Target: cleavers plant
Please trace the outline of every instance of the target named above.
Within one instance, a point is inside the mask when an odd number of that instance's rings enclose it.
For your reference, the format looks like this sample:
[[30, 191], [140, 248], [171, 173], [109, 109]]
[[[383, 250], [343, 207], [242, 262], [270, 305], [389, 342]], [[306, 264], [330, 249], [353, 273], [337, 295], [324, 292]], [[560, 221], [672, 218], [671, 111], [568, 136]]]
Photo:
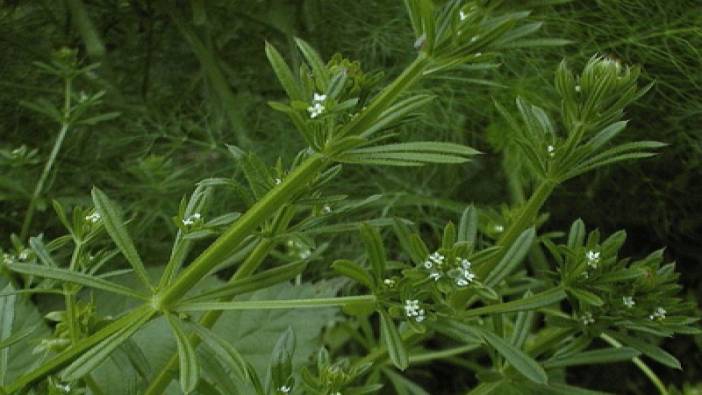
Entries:
[[[622, 231], [602, 240], [597, 230], [588, 234], [582, 221], [576, 219], [567, 235], [538, 232], [543, 205], [557, 185], [605, 164], [652, 156], [662, 143], [648, 141], [612, 143], [625, 128], [624, 109], [648, 90], [637, 86], [638, 69], [595, 55], [578, 75], [563, 62], [556, 72], [555, 85], [561, 100], [560, 118], [556, 120], [540, 107], [517, 98], [517, 118], [508, 107], [496, 103], [528, 165], [534, 188], [527, 202], [508, 213], [504, 228], [486, 233], [479, 209], [470, 205], [456, 223], [446, 225], [440, 242], [431, 242], [406, 219], [336, 222], [374, 199], [346, 203], [344, 196], [326, 195], [325, 184], [341, 175], [342, 165], [415, 167], [427, 164], [461, 164], [480, 153], [469, 146], [437, 141], [399, 141], [396, 131], [434, 97], [411, 92], [426, 77], [490, 66], [500, 51], [529, 44], [525, 37], [538, 30], [540, 23], [523, 23], [529, 12], [507, 12], [482, 2], [449, 1], [439, 8], [428, 0], [405, 1], [415, 35], [416, 59], [385, 87], [376, 92], [382, 76], [362, 71], [359, 64], [335, 55], [328, 63], [304, 40], [294, 40], [304, 62], [296, 70], [268, 43], [264, 50], [289, 100], [269, 103], [273, 109], [286, 114], [307, 145], [287, 167], [280, 161], [270, 168], [254, 154], [230, 145], [231, 157], [239, 163], [246, 182], [233, 178], [212, 178], [201, 181], [173, 219], [179, 230], [157, 281], [129, 235], [125, 214], [100, 188], [92, 189], [92, 208], [73, 208], [70, 216], [59, 202], [52, 204], [68, 234], [46, 242], [43, 236], [27, 237], [36, 203], [56, 157], [52, 154], [33, 197], [19, 236], [12, 239], [16, 250], [4, 253], [2, 271], [10, 280], [0, 296], [3, 323], [0, 327], [0, 371], [6, 366], [9, 347], [32, 335], [31, 331], [13, 332], [13, 305], [18, 294], [49, 293], [64, 295], [65, 308], [46, 317], [56, 323], [53, 335], [36, 347], [46, 356], [30, 370], [10, 380], [0, 375], [0, 393], [60, 393], [83, 387], [95, 395], [109, 393], [95, 376], [95, 369], [122, 349], [142, 376], [133, 393], [163, 394], [177, 375], [182, 393], [225, 394], [233, 375], [242, 394], [362, 394], [383, 391], [390, 385], [402, 394], [417, 386], [386, 364], [388, 360], [401, 371], [412, 365], [469, 353], [485, 356], [490, 364], [461, 367], [475, 370], [479, 384], [469, 393], [593, 393], [567, 384], [563, 372], [566, 367], [633, 360], [664, 394], [667, 389], [640, 357], [644, 356], [672, 368], [681, 368], [675, 358], [658, 346], [656, 339], [679, 333], [697, 333], [690, 305], [681, 302], [673, 264], [664, 264], [661, 250], [634, 262], [618, 256], [625, 237]], [[350, 340], [364, 355], [338, 358], [322, 347], [313, 368], [294, 369], [295, 332], [282, 330], [265, 377], [214, 327], [226, 311], [310, 309], [342, 306]], [[331, 233], [358, 229], [366, 253], [333, 262], [332, 269], [355, 282], [347, 287], [354, 294], [314, 298], [251, 300], [236, 297], [301, 278], [312, 256], [324, 258], [324, 248], [310, 249], [316, 232], [325, 227]], [[165, 321], [178, 350], [160, 366], [147, 369], [131, 338], [156, 320]], [[81, 120], [73, 116], [70, 81], [85, 70], [67, 74], [64, 112], [34, 106], [61, 124], [56, 151], [73, 122], [93, 123], [114, 117], [114, 113]], [[99, 317], [83, 296], [91, 289], [131, 298], [136, 303], [115, 317]], [[243, 213], [227, 212], [208, 220], [203, 216], [216, 189], [233, 190], [248, 207]], [[262, 270], [263, 262], [285, 243], [296, 253], [284, 264]], [[444, 338], [457, 345], [444, 350], [427, 350], [424, 345], [431, 338]], [[225, 269], [231, 269], [230, 281], [212, 287], [201, 285]], [[128, 272], [138, 281], [132, 288], [110, 279]], [[105, 270], [120, 253], [130, 268]], [[218, 365], [222, 374], [204, 373], [205, 363]], [[196, 249], [199, 240], [216, 237], [203, 251]], [[98, 102], [100, 94], [83, 101]]]

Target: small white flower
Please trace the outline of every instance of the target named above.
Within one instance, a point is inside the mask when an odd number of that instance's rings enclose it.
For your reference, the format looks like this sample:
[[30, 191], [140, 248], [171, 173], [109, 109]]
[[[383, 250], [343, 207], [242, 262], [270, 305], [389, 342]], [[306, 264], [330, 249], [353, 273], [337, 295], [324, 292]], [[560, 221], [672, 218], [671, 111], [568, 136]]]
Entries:
[[580, 93], [582, 89], [580, 85], [576, 85], [574, 89], [575, 89], [575, 92]]
[[439, 272], [437, 271], [433, 271], [429, 274], [429, 278], [435, 281], [438, 281], [442, 276], [443, 275]]
[[464, 270], [468, 270], [471, 269], [472, 264], [471, 263], [468, 259], [463, 258], [461, 261], [461, 266]]
[[30, 254], [30, 250], [28, 249], [24, 249], [19, 253], [18, 258], [20, 261], [24, 261], [28, 259]]
[[183, 225], [188, 226], [195, 224], [195, 222], [201, 219], [202, 217], [200, 213], [195, 213], [187, 217], [182, 220]]
[[304, 249], [306, 250], [303, 250], [299, 253], [299, 257], [302, 259], [306, 259], [310, 257], [311, 255], [311, 251], [308, 249]]
[[443, 264], [445, 257], [445, 256], [441, 254], [438, 251], [433, 253], [429, 256], [429, 260], [438, 265], [439, 265]]
[[409, 318], [414, 318], [416, 322], [422, 322], [425, 318], [425, 310], [420, 307], [418, 300], [414, 299], [415, 300], [406, 300], [404, 305], [405, 315]]
[[314, 93], [313, 97], [313, 101], [316, 102], [322, 102], [326, 100], [327, 96], [324, 94], [322, 94]]
[[60, 384], [56, 384], [56, 387], [62, 391], [66, 393], [70, 393], [71, 389], [70, 385], [66, 384], [62, 384], [58, 383]]
[[328, 205], [324, 205], [322, 209], [322, 211], [323, 213], [328, 214], [332, 212], [332, 210], [330, 206]]
[[595, 320], [590, 312], [587, 312], [580, 316], [580, 320], [585, 326], [593, 324], [595, 321]]
[[552, 145], [548, 145], [547, 147], [547, 151], [550, 157], [553, 157], [555, 154], [555, 147]]
[[600, 252], [592, 251], [594, 250], [590, 250], [586, 252], [586, 258], [588, 266], [589, 266], [593, 268], [597, 268], [597, 266], [600, 260]]
[[480, 36], [477, 35], [473, 36], [470, 40], [470, 42], [474, 42], [478, 40], [480, 38], [478, 37]]
[[322, 114], [324, 112], [325, 108], [321, 103], [317, 102], [312, 106], [308, 107], [307, 110], [310, 115], [310, 118], [315, 118]]
[[426, 269], [432, 269], [433, 265], [432, 261], [430, 260], [428, 260], [423, 263], [425, 264], [423, 264]]
[[459, 10], [459, 17], [461, 21], [463, 21], [469, 16], [461, 10], [460, 12]]
[[463, 278], [459, 278], [457, 279], [456, 280], [456, 284], [460, 287], [464, 287], [468, 285], [469, 284], [468, 281]]
[[632, 296], [623, 296], [622, 299], [622, 303], [628, 308], [632, 308], [635, 304], [635, 302]]
[[494, 226], [494, 230], [498, 233], [500, 233], [504, 231], [504, 226], [499, 224]]
[[657, 307], [651, 315], [649, 315], [649, 319], [652, 320], [662, 320], [666, 318], [667, 311], [663, 308], [661, 307]]
[[101, 215], [96, 211], [91, 214], [85, 217], [85, 219], [86, 221], [94, 224], [100, 221], [101, 217]]
[[281, 179], [276, 177], [276, 178], [273, 179], [273, 181], [274, 185], [278, 185], [282, 183], [282, 180]]
[[3, 263], [6, 264], [10, 264], [15, 263], [15, 257], [12, 255], [6, 253], [4, 254], [3, 255]]
[[279, 392], [286, 394], [290, 393], [291, 389], [292, 388], [286, 385], [282, 385], [284, 386], [280, 386], [278, 389]]
[[392, 288], [396, 285], [395, 281], [392, 279], [386, 278], [384, 281], [384, 283], [387, 287]]

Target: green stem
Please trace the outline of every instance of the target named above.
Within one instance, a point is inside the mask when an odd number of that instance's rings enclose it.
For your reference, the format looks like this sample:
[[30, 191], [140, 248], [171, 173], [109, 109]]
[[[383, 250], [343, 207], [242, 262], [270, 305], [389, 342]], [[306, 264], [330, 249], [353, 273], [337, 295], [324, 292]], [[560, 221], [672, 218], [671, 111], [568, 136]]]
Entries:
[[327, 163], [323, 156], [318, 154], [313, 154], [304, 161], [287, 176], [283, 182], [275, 187], [241, 216], [228, 230], [217, 239], [181, 273], [174, 283], [161, 294], [159, 303], [166, 307], [177, 301], [184, 295], [215, 267], [229, 256], [235, 248], [264, 221], [279, 208], [292, 199], [294, 195], [307, 185]]
[[29, 206], [25, 215], [20, 234], [20, 239], [24, 240], [28, 234], [39, 197], [43, 191], [44, 186], [52, 169], [69, 128], [69, 120], [71, 100], [70, 98], [71, 90], [71, 78], [66, 78], [64, 86], [64, 108], [63, 121], [48, 160], [45, 164], [44, 168], [36, 185], [31, 198]]
[[[247, 277], [259, 267], [274, 245], [274, 242], [270, 239], [261, 239], [254, 249], [229, 280], [230, 283]], [[172, 379], [173, 375], [178, 370], [178, 354], [174, 353], [159, 372], [144, 393], [146, 395], [156, 395], [163, 394], [166, 388]], [[213, 327], [224, 312], [220, 310], [214, 311], [215, 310], [204, 313], [200, 320], [200, 325], [209, 329]], [[202, 339], [191, 333], [189, 339], [193, 347], [197, 347], [200, 343]], [[232, 300], [233, 297], [223, 298], [223, 301]]]
[[533, 224], [541, 208], [552, 192], [556, 185], [556, 183], [550, 180], [544, 180], [541, 183], [530, 197], [526, 204], [521, 210], [517, 218], [510, 225], [498, 240], [496, 245], [503, 246], [508, 246], [512, 244], [521, 233]]
[[[657, 375], [638, 357], [634, 357], [632, 361], [649, 379], [652, 383], [658, 390], [661, 395], [670, 395], [665, 386]], [[600, 338], [601, 338], [611, 345], [617, 348], [622, 347], [622, 344], [618, 341], [605, 333], [601, 333]]]
[[348, 135], [360, 135], [373, 124], [382, 113], [408, 88], [415, 83], [422, 77], [422, 73], [426, 70], [430, 63], [430, 59], [424, 53], [420, 53], [418, 57], [388, 86], [382, 90], [364, 110], [342, 129], [338, 132], [338, 137], [342, 137]]
[[43, 364], [38, 368], [20, 377], [13, 383], [5, 389], [8, 393], [14, 394], [34, 382], [43, 378], [66, 365], [82, 354], [110, 336], [124, 329], [125, 325], [132, 323], [140, 317], [144, 317], [148, 314], [154, 314], [149, 305], [144, 305], [133, 310], [121, 318], [114, 321], [88, 337], [80, 340], [69, 348], [62, 352]]
[[66, 3], [70, 10], [73, 21], [82, 38], [85, 45], [86, 51], [89, 57], [94, 60], [99, 60], [105, 55], [105, 47], [101, 40], [97, 31], [85, 8], [85, 6], [81, 0], [67, 0]]

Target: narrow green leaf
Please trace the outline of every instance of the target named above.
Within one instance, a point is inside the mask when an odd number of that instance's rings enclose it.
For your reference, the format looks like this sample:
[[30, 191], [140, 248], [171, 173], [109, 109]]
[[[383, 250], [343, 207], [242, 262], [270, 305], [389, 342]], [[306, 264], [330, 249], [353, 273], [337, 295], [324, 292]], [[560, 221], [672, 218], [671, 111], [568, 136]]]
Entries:
[[648, 343], [638, 338], [619, 333], [610, 333], [610, 335], [625, 344], [641, 352], [648, 357], [664, 365], [672, 368], [681, 370], [682, 367], [678, 359], [661, 348], [653, 344]]
[[38, 277], [47, 278], [68, 282], [119, 294], [143, 300], [148, 300], [148, 296], [136, 292], [131, 289], [121, 285], [110, 282], [101, 278], [80, 273], [64, 269], [33, 264], [8, 264], [7, 268], [12, 271], [24, 274], [33, 275]]
[[249, 373], [247, 369], [247, 362], [233, 345], [212, 331], [194, 322], [191, 326], [201, 340], [228, 366], [233, 367], [243, 378], [248, 379], [249, 377]]
[[461, 217], [458, 230], [457, 239], [460, 243], [461, 241], [471, 243], [471, 245], [475, 245], [476, 238], [477, 234], [478, 222], [478, 209], [471, 205], [464, 210]]
[[409, 365], [409, 355], [402, 341], [399, 333], [389, 314], [383, 309], [379, 310], [380, 318], [380, 326], [381, 334], [384, 340], [390, 359], [397, 368], [404, 371]]
[[141, 259], [137, 252], [133, 242], [128, 234], [118, 209], [114, 203], [98, 188], [94, 187], [92, 191], [92, 196], [95, 207], [99, 214], [107, 232], [113, 240], [118, 248], [122, 253], [131, 265], [138, 277], [148, 289], [153, 289]]
[[302, 272], [306, 266], [306, 262], [294, 262], [285, 265], [264, 271], [243, 279], [232, 281], [223, 286], [209, 290], [184, 300], [183, 303], [206, 301], [222, 298], [232, 297], [243, 294], [266, 288], [294, 278]]
[[276, 300], [235, 301], [225, 302], [183, 303], [177, 306], [177, 311], [182, 312], [204, 311], [215, 310], [252, 310], [275, 309], [291, 309], [308, 308], [331, 307], [341, 307], [352, 304], [372, 304], [376, 302], [376, 297], [373, 295], [361, 295], [354, 296], [323, 298]]
[[586, 236], [585, 229], [585, 225], [582, 219], [576, 219], [571, 226], [568, 236], [567, 245], [570, 248], [575, 248], [583, 245]]
[[507, 362], [523, 375], [530, 380], [537, 383], [544, 384], [548, 381], [548, 376], [542, 367], [533, 359], [521, 350], [515, 347], [500, 337], [491, 332], [480, 329], [479, 332], [481, 337], [501, 355], [504, 357]]
[[620, 348], [608, 348], [588, 351], [557, 357], [544, 362], [544, 367], [549, 368], [557, 368], [570, 366], [587, 365], [628, 361], [640, 355], [640, 352], [633, 348], [626, 347]]
[[374, 277], [378, 280], [384, 277], [386, 260], [386, 254], [381, 235], [378, 229], [363, 222], [360, 227], [361, 236], [373, 271]]
[[301, 92], [292, 72], [283, 58], [274, 46], [266, 42], [265, 47], [265, 51], [269, 61], [281, 85], [286, 92], [290, 100], [306, 100], [302, 96]]
[[502, 258], [495, 267], [488, 275], [484, 282], [488, 287], [493, 287], [510, 274], [521, 262], [525, 258], [533, 243], [536, 235], [534, 228], [529, 228], [520, 234], [515, 241], [510, 247]]
[[179, 321], [171, 314], [166, 314], [167, 319], [175, 337], [178, 350], [180, 381], [181, 390], [186, 394], [188, 394], [195, 390], [200, 377], [199, 366], [195, 349], [189, 340]]
[[62, 372], [61, 376], [63, 380], [68, 381], [78, 380], [85, 375], [93, 371], [118, 347], [142, 327], [156, 312], [145, 309], [134, 313], [121, 329], [86, 351], [76, 359]]
[[566, 290], [580, 301], [589, 305], [596, 306], [601, 306], [605, 303], [600, 297], [593, 293], [586, 290], [570, 287]]
[[331, 265], [334, 270], [339, 273], [353, 279], [369, 288], [373, 287], [373, 279], [369, 275], [366, 270], [356, 263], [352, 261], [348, 260], [337, 260]]
[[[13, 325], [15, 321], [15, 304], [17, 297], [14, 295], [11, 295], [0, 298], [0, 343], [7, 343], [11, 344]], [[9, 364], [9, 348], [3, 348], [0, 351], [0, 388], [5, 384], [6, 376]], [[7, 284], [3, 290], [3, 292], [9, 292], [14, 289], [11, 284]]]
[[461, 315], [467, 317], [489, 314], [498, 314], [515, 312], [533, 310], [551, 305], [560, 301], [566, 297], [565, 292], [560, 288], [554, 288], [549, 290], [513, 301], [476, 308], [468, 310]]
[[307, 43], [303, 40], [296, 37], [294, 40], [310, 67], [317, 83], [321, 85], [320, 89], [326, 93], [329, 83], [329, 77], [326, 71], [325, 63], [322, 60], [318, 53]]

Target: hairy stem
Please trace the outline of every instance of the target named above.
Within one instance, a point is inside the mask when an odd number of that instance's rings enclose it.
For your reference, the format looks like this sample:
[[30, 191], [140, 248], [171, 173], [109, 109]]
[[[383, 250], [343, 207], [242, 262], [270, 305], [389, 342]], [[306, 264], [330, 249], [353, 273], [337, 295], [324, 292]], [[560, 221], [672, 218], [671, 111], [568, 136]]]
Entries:
[[[270, 239], [261, 239], [246, 260], [241, 264], [229, 281], [230, 282], [248, 277], [252, 273], [259, 267], [274, 245], [274, 242]], [[178, 368], [178, 354], [174, 353], [168, 361], [158, 373], [144, 393], [146, 395], [155, 395], [164, 393], [165, 389], [172, 379]], [[212, 328], [222, 315], [223, 311], [217, 311], [213, 310], [205, 313], [200, 319], [199, 324], [209, 329]], [[190, 334], [189, 339], [193, 347], [197, 347], [201, 341], [196, 335]], [[228, 298], [223, 298], [222, 301], [227, 301], [233, 299], [233, 297]]]
[[183, 271], [173, 284], [160, 295], [160, 304], [167, 307], [177, 301], [183, 296], [215, 267], [229, 256], [235, 248], [264, 221], [278, 209], [291, 200], [295, 194], [307, 185], [327, 163], [324, 157], [318, 153], [309, 157], [289, 174], [284, 181], [275, 187], [248, 210], [223, 234], [217, 239], [199, 256], [187, 267]]

